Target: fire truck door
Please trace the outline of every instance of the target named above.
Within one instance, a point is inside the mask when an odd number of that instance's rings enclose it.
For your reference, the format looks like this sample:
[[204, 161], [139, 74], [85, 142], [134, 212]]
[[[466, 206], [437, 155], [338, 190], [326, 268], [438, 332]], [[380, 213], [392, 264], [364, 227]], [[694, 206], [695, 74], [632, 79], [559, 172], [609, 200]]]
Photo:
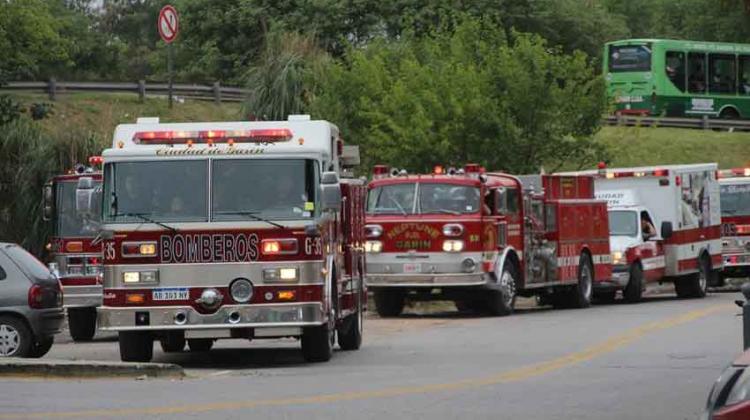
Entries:
[[555, 271], [552, 265], [552, 259], [554, 259], [554, 252], [553, 245], [546, 240], [545, 235], [545, 204], [542, 196], [531, 196], [524, 199], [525, 215], [524, 221], [526, 233], [524, 240], [524, 253], [526, 276], [526, 284], [543, 283], [554, 280]]

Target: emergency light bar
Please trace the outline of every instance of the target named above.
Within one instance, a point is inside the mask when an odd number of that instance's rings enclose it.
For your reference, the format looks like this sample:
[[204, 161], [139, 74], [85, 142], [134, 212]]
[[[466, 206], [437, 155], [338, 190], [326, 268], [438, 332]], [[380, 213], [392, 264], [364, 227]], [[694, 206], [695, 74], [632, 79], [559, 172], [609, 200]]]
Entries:
[[717, 171], [717, 178], [721, 178], [744, 177], [750, 177], [750, 168], [734, 168], [730, 169], [722, 170]]
[[664, 177], [669, 175], [669, 170], [665, 169], [658, 169], [650, 171], [634, 171], [612, 172], [606, 172], [606, 178], [610, 179], [615, 178], [642, 177], [646, 177], [650, 176], [659, 177]]
[[189, 131], [156, 131], [136, 132], [133, 136], [133, 142], [137, 144], [156, 145], [193, 144], [232, 143], [267, 143], [282, 142], [291, 140], [293, 136], [291, 130], [285, 128], [282, 129], [227, 130]]

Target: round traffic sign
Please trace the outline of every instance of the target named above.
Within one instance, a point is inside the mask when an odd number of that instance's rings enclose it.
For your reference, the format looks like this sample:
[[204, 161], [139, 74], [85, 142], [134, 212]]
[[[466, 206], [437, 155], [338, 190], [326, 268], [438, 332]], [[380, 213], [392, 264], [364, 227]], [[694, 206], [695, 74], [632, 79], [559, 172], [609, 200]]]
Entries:
[[159, 33], [164, 42], [169, 43], [173, 42], [177, 36], [179, 29], [178, 15], [176, 9], [170, 5], [165, 5], [159, 12], [157, 25]]

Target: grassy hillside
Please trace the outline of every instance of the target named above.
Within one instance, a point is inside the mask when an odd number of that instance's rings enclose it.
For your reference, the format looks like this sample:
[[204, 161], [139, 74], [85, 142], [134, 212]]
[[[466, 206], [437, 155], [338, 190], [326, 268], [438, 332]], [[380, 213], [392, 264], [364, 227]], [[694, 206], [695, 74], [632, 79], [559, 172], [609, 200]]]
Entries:
[[723, 168], [750, 166], [750, 132], [718, 132], [707, 130], [637, 127], [605, 127], [596, 135], [596, 140], [608, 148], [610, 156], [610, 166], [630, 166], [685, 163], [716, 162]]
[[40, 122], [46, 130], [57, 134], [62, 131], [80, 132], [86, 131], [108, 144], [116, 125], [122, 123], [134, 123], [137, 117], [159, 117], [164, 122], [201, 121], [219, 121], [236, 120], [240, 118], [240, 105], [224, 103], [217, 105], [209, 102], [186, 99], [183, 104], [175, 101], [174, 106], [170, 111], [166, 98], [148, 98], [141, 104], [135, 94], [128, 94], [72, 93], [58, 96], [58, 101], [50, 102], [46, 95], [26, 94], [14, 94], [14, 98], [22, 103], [27, 109], [32, 103], [52, 103], [53, 114]]

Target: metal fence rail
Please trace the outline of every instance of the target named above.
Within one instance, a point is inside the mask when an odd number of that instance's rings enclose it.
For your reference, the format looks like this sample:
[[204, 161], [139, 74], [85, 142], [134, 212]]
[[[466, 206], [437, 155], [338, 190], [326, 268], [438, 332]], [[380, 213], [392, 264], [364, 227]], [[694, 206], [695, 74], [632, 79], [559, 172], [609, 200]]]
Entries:
[[616, 116], [605, 116], [603, 122], [607, 125], [657, 127], [680, 128], [705, 129], [709, 129], [733, 131], [750, 131], [750, 120], [709, 119], [707, 115], [702, 118], [676, 118], [654, 117]]
[[[59, 93], [74, 92], [98, 92], [111, 93], [128, 92], [137, 94], [142, 102], [148, 96], [164, 96], [168, 94], [168, 84], [148, 82], [141, 80], [137, 82], [66, 82], [58, 81], [53, 78], [48, 81], [18, 82], [10, 82], [0, 87], [0, 91], [26, 91], [47, 93], [50, 100], [55, 101]], [[175, 96], [198, 100], [213, 101], [217, 103], [226, 102], [242, 102], [249, 91], [245, 89], [234, 87], [224, 87], [217, 82], [212, 85], [188, 84], [173, 84], [173, 92]]]

